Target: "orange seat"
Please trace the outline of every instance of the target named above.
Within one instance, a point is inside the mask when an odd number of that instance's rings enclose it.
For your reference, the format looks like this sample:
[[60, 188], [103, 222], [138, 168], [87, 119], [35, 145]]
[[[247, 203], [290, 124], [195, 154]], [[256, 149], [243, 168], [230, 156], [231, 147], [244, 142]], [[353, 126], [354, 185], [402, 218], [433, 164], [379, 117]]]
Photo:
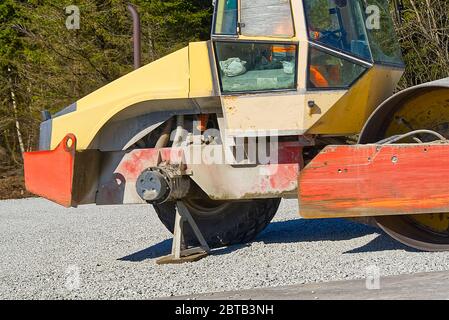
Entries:
[[288, 46], [282, 45], [283, 46], [273, 45], [272, 49], [273, 53], [290, 53], [295, 54], [296, 50], [296, 46], [292, 45]]
[[319, 72], [318, 66], [312, 66], [314, 65], [310, 66], [310, 80], [313, 84], [314, 86], [319, 88], [322, 87], [329, 87], [329, 83], [320, 71]]

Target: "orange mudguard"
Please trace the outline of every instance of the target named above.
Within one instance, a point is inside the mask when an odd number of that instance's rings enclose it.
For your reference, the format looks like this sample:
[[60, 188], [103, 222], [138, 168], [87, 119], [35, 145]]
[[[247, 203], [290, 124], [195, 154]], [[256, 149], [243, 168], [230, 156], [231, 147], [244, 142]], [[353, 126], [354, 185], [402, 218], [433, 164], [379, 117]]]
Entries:
[[76, 144], [76, 137], [72, 134], [68, 134], [56, 148], [55, 150], [45, 151], [28, 152], [24, 153], [24, 162], [25, 184], [27, 190], [34, 194], [38, 195], [62, 205], [66, 207], [72, 206], [72, 192], [73, 178]]

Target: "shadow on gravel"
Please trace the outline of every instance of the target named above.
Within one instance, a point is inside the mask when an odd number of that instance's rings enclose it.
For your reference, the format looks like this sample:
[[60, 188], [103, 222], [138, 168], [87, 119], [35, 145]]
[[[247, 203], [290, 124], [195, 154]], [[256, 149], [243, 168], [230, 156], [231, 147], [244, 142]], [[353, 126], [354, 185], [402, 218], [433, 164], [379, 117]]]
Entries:
[[[377, 234], [378, 236], [364, 246], [344, 252], [345, 254], [383, 251], [394, 250], [403, 250], [413, 252], [419, 252], [418, 250], [412, 249], [394, 240], [377, 228], [364, 225], [341, 219], [310, 220], [304, 219], [295, 219], [297, 220], [280, 221], [271, 223], [254, 241], [261, 241], [267, 244], [274, 243], [310, 242], [321, 241], [339, 241], [348, 240], [361, 237], [372, 234]], [[172, 239], [167, 239], [140, 251], [118, 259], [122, 261], [141, 262], [148, 259], [152, 259], [167, 255], [171, 252]], [[243, 248], [249, 245], [235, 245], [214, 250], [212, 255], [224, 255]]]
[[294, 220], [282, 221], [272, 223], [255, 239], [267, 243], [309, 242], [318, 241], [335, 241], [346, 240], [380, 232], [379, 229], [361, 224], [342, 219], [318, 219], [314, 220], [302, 219], [298, 219]]
[[172, 245], [172, 239], [167, 239], [154, 245], [142, 250], [121, 258], [117, 260], [123, 261], [136, 262], [141, 262], [148, 259], [152, 259], [161, 257], [170, 254]]
[[393, 250], [403, 250], [409, 252], [424, 252], [404, 245], [387, 235], [382, 232], [380, 235], [365, 245], [358, 248], [353, 249], [343, 253], [354, 253], [375, 252]]
[[411, 252], [419, 252], [419, 251], [408, 247], [396, 241], [377, 228], [357, 223], [343, 219], [319, 219], [315, 220], [300, 219], [285, 221], [271, 223], [255, 240], [267, 243], [311, 242], [318, 241], [337, 241], [348, 240], [361, 237], [372, 234], [377, 234], [378, 236], [367, 244], [361, 247], [350, 250], [344, 253], [355, 253], [372, 252], [394, 250], [403, 250]]

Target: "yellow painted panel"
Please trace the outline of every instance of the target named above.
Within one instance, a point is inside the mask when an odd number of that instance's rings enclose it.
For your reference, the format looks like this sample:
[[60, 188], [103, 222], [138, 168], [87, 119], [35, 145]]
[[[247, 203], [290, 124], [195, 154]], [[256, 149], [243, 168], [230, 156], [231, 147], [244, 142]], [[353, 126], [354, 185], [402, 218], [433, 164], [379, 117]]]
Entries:
[[374, 66], [336, 103], [328, 110], [323, 115], [307, 132], [309, 134], [319, 134], [342, 135], [355, 134], [360, 132], [371, 113], [385, 100], [392, 95], [394, 90], [403, 72], [402, 70], [379, 66]]
[[51, 148], [54, 149], [67, 133], [73, 133], [78, 138], [77, 149], [82, 150], [87, 148], [99, 130], [112, 116], [131, 105], [148, 100], [189, 98], [189, 51], [187, 47], [149, 64], [118, 79], [83, 98], [77, 102], [77, 111], [54, 119], [52, 129]]
[[[347, 90], [326, 90], [324, 91], [310, 91], [306, 93], [305, 97], [304, 108], [307, 110], [304, 112], [303, 127], [304, 131], [309, 129], [319, 121], [347, 92]], [[314, 102], [314, 105], [311, 109], [309, 106], [309, 101]]]
[[210, 61], [210, 58], [208, 42], [198, 42], [194, 43], [190, 43], [189, 48], [190, 72], [190, 98], [201, 97], [206, 97], [214, 95], [213, 79], [211, 67], [213, 66], [213, 62]]
[[[346, 91], [332, 91], [303, 93], [299, 92], [292, 92], [250, 95], [222, 97], [223, 107], [228, 128], [231, 132], [241, 130], [277, 130], [289, 134], [302, 134], [314, 124], [325, 113], [344, 95]], [[314, 101], [316, 105], [312, 110], [308, 106], [308, 101]]]
[[284, 93], [277, 93], [255, 94], [236, 96], [226, 96], [222, 98], [223, 108], [227, 125], [230, 132], [244, 130], [274, 130], [289, 131], [301, 129], [304, 109], [304, 97], [295, 92], [288, 92]]
[[449, 90], [446, 88], [441, 88], [437, 89], [434, 89], [428, 92], [420, 93], [408, 99], [400, 109], [394, 113], [394, 117], [403, 119], [403, 121], [392, 121], [386, 130], [385, 137], [410, 132], [410, 127], [416, 130], [421, 129], [427, 129], [434, 130], [446, 136], [446, 129], [438, 128], [438, 124], [447, 122], [446, 121], [449, 110]]

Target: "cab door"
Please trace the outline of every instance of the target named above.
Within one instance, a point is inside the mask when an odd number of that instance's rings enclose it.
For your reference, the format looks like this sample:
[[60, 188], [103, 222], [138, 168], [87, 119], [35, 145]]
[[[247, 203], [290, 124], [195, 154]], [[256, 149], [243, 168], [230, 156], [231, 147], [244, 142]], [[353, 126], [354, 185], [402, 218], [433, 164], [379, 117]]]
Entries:
[[304, 73], [298, 70], [305, 70], [306, 60], [306, 52], [301, 56], [300, 41], [295, 31], [294, 14], [301, 14], [300, 10], [295, 8], [299, 2], [286, 0], [217, 0], [215, 5], [214, 24], [212, 30], [212, 40], [219, 87], [226, 126], [230, 135], [274, 135], [265, 131], [276, 130], [280, 135], [301, 134], [304, 108], [304, 100], [300, 88], [305, 85]]

